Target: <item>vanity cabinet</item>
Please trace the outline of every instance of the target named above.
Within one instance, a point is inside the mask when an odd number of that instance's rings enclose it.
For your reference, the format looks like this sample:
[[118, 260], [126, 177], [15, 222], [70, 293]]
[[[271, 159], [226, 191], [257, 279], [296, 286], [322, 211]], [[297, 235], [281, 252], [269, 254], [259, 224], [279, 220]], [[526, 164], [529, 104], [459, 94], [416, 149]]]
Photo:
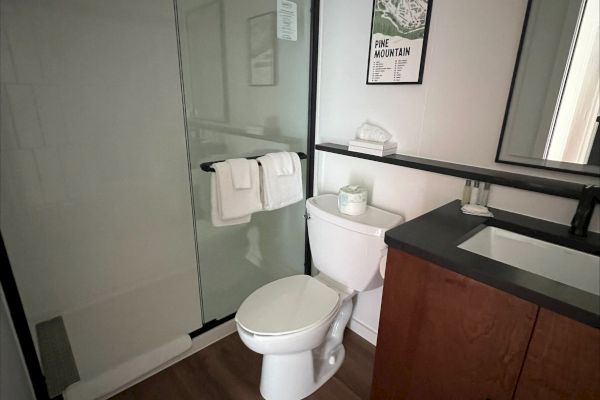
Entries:
[[431, 399], [489, 400], [512, 399], [598, 399], [600, 394], [600, 349], [600, 335], [598, 330], [547, 311], [534, 304], [412, 255], [390, 248], [388, 255], [371, 396], [371, 400], [412, 399], [424, 400]]
[[521, 400], [538, 399], [550, 400], [567, 399], [600, 399], [600, 330], [570, 319], [540, 307], [539, 313], [516, 392], [515, 399]]

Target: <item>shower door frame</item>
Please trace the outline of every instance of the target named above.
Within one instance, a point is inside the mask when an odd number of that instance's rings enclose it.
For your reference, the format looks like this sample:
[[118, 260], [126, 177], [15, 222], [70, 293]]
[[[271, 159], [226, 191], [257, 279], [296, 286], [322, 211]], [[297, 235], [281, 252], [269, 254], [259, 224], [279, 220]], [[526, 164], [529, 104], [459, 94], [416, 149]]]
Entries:
[[[23, 306], [5, 246], [2, 234], [0, 231], [0, 282], [8, 307], [9, 315], [12, 320], [17, 339], [34, 393], [37, 400], [49, 400], [49, 397], [44, 377], [35, 348], [35, 345], [29, 327]], [[10, 331], [9, 321], [6, 321], [6, 323]]]
[[[50, 400], [47, 390], [44, 377], [23, 307], [2, 236], [0, 230], [0, 265], [0, 283], [2, 287], [24, 362], [33, 391], [37, 400]], [[309, 78], [308, 124], [307, 152], [307, 173], [305, 193], [305, 199], [313, 197], [314, 183], [316, 113], [319, 30], [320, 12], [320, 0], [310, 0], [310, 17]], [[234, 318], [235, 312], [223, 318], [211, 320], [203, 323], [202, 327], [188, 334], [192, 339]], [[307, 226], [305, 220], [305, 251], [304, 274], [311, 275], [312, 271], [312, 261]], [[177, 18], [176, 2], [173, 1], [176, 24]], [[53, 399], [63, 399], [61, 394]], [[200, 297], [202, 297], [202, 290], [199, 284]], [[187, 123], [184, 130], [187, 137]]]

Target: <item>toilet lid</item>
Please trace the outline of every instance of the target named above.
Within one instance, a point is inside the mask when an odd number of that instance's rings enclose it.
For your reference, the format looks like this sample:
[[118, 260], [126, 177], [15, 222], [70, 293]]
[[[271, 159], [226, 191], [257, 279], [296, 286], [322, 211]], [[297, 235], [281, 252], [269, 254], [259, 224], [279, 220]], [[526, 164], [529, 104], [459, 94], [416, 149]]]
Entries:
[[277, 280], [258, 289], [249, 296], [242, 304], [236, 314], [236, 322], [244, 329], [252, 333], [262, 335], [280, 335], [293, 333], [308, 329], [319, 324], [337, 310], [339, 302], [339, 293], [317, 280], [307, 275], [298, 275]]

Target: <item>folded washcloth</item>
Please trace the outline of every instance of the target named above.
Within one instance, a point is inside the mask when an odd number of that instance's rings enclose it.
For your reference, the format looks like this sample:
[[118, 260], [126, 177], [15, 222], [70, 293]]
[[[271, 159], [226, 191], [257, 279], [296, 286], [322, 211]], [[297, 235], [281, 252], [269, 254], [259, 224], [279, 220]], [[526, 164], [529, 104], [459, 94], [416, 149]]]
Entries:
[[216, 186], [217, 185], [216, 180], [217, 182], [216, 174], [211, 174], [211, 179], [210, 183], [211, 187], [211, 221], [213, 226], [217, 227], [233, 225], [248, 223], [251, 221], [251, 214], [239, 218], [229, 219], [226, 220], [221, 218], [219, 209], [217, 189]]
[[232, 172], [229, 163], [223, 162], [212, 164], [215, 171], [215, 185], [216, 201], [215, 203], [219, 218], [225, 220], [235, 219], [248, 216], [254, 212], [262, 210], [262, 205], [260, 193], [260, 180], [258, 164], [256, 160], [248, 160], [250, 172], [251, 187], [247, 189], [235, 189], [233, 182]]
[[263, 206], [265, 210], [275, 210], [297, 202], [303, 200], [304, 196], [302, 185], [302, 171], [299, 156], [295, 153], [290, 152], [289, 155], [292, 160], [293, 172], [289, 175], [279, 175], [275, 159], [268, 154], [257, 159], [261, 164], [261, 186]]
[[465, 214], [474, 215], [478, 216], [493, 217], [493, 213], [491, 213], [487, 207], [479, 205], [471, 204], [467, 204], [461, 207], [461, 211]]
[[278, 152], [276, 153], [270, 153], [265, 155], [265, 157], [269, 157], [272, 161], [273, 166], [277, 175], [280, 176], [284, 175], [287, 176], [294, 174], [294, 163], [291, 155], [297, 153], [283, 152]]
[[229, 166], [231, 171], [233, 185], [235, 189], [249, 189], [252, 187], [250, 169], [250, 160], [243, 158], [236, 159], [229, 159], [225, 161]]

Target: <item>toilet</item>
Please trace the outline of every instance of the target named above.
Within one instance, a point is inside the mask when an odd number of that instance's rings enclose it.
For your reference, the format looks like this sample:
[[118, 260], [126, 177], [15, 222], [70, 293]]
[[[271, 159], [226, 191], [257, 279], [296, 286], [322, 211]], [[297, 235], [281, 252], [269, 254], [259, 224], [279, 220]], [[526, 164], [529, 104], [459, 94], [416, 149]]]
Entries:
[[241, 304], [235, 319], [239, 336], [248, 348], [263, 355], [260, 389], [262, 396], [267, 400], [297, 400], [309, 396], [335, 374], [344, 360], [343, 334], [352, 312], [352, 297], [358, 292], [370, 290], [382, 285], [383, 280], [379, 270], [385, 266], [387, 251], [383, 236], [387, 230], [403, 222], [401, 216], [369, 206], [364, 214], [357, 216], [343, 215], [338, 210], [336, 195], [327, 194], [308, 199], [306, 205], [308, 233], [314, 267], [320, 272], [317, 276], [297, 275], [284, 278], [265, 285], [255, 291]]

